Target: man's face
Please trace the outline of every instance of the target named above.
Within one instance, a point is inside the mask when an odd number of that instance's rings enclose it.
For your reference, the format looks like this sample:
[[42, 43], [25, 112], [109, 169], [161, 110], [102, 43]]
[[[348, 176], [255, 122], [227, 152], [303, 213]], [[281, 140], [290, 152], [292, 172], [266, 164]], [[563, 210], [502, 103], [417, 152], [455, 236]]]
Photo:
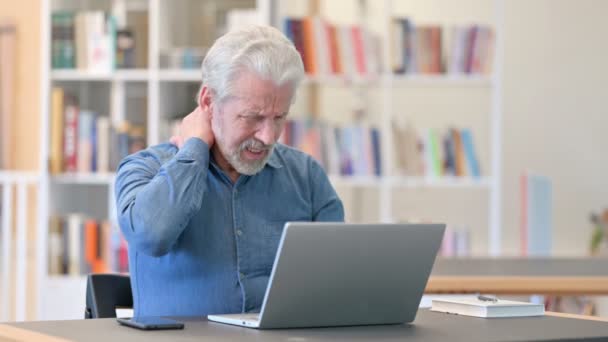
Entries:
[[262, 170], [272, 153], [274, 145], [282, 133], [291, 102], [294, 90], [290, 84], [277, 86], [271, 81], [264, 80], [252, 73], [245, 73], [236, 80], [235, 95], [223, 101], [215, 110], [212, 121], [212, 128], [216, 142], [225, 159], [241, 174], [252, 175]]

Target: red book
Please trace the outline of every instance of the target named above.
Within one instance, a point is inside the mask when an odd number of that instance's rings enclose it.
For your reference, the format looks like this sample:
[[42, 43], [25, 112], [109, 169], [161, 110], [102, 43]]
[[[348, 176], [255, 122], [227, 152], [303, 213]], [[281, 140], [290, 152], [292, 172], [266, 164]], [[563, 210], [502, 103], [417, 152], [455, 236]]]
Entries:
[[79, 108], [74, 98], [69, 97], [67, 100], [67, 104], [64, 111], [64, 142], [63, 146], [64, 158], [64, 170], [67, 172], [76, 172], [77, 170], [78, 133], [78, 120]]
[[86, 220], [84, 225], [85, 233], [85, 259], [87, 263], [90, 267], [92, 273], [99, 273], [100, 271], [98, 263], [98, 242], [99, 238], [98, 231], [98, 226], [96, 221], [92, 219]]
[[306, 73], [310, 73], [310, 66], [306, 62], [306, 55], [307, 53], [305, 49], [303, 33], [303, 29], [302, 20], [298, 19], [290, 19], [290, 24], [289, 26], [291, 30], [291, 34], [293, 38], [293, 42], [296, 49], [299, 53], [302, 59]]
[[314, 34], [313, 17], [307, 17], [302, 20], [302, 31], [304, 52], [304, 60], [305, 70], [307, 74], [314, 75], [318, 73], [318, 63], [316, 59], [317, 52], [316, 51]]
[[528, 234], [528, 228], [527, 226], [528, 218], [527, 207], [528, 209], [527, 196], [528, 191], [527, 186], [528, 181], [527, 178], [527, 174], [523, 173], [520, 177], [520, 198], [521, 202], [520, 231], [521, 255], [526, 257], [527, 253], [528, 240], [527, 242]]
[[330, 56], [330, 60], [331, 72], [334, 74], [341, 74], [343, 73], [340, 56], [340, 53], [338, 45], [336, 27], [330, 24], [325, 24], [328, 39]]
[[355, 61], [355, 69], [358, 74], [365, 75], [367, 72], [366, 68], [365, 51], [363, 39], [361, 29], [359, 26], [353, 26], [351, 29], [352, 38]]

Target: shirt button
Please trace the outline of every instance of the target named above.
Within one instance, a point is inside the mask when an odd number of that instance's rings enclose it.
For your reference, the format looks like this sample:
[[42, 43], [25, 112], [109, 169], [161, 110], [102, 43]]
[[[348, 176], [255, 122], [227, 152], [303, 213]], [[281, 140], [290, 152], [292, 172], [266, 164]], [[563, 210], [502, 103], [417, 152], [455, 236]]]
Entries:
[[240, 274], [239, 272], [239, 276], [241, 280], [245, 278], [245, 274], [241, 272]]
[[241, 230], [237, 230], [236, 232], [238, 236], [242, 236], [243, 232]]

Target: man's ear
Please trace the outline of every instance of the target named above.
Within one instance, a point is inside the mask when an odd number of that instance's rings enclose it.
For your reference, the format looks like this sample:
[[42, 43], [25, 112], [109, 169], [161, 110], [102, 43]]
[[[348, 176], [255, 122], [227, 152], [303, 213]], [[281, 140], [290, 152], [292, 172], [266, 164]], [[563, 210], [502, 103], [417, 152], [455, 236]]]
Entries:
[[198, 100], [198, 104], [202, 111], [211, 117], [213, 113], [213, 100], [212, 95], [210, 90], [207, 86], [203, 86], [200, 91]]

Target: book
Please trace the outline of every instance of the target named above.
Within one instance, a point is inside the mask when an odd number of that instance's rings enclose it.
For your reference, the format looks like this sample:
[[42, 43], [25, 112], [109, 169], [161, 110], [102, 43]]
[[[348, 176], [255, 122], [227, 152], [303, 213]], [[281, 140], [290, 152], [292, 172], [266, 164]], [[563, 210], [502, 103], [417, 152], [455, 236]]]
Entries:
[[496, 299], [492, 300], [484, 299], [484, 300], [477, 298], [456, 298], [432, 299], [431, 311], [485, 318], [514, 317], [540, 316], [544, 315], [544, 305], [518, 301], [500, 300]]
[[135, 68], [135, 41], [134, 34], [131, 30], [127, 29], [120, 29], [116, 31], [116, 68]]
[[51, 64], [53, 69], [73, 69], [75, 65], [74, 29], [74, 12], [70, 11], [58, 11], [51, 14], [51, 46]]
[[378, 75], [383, 69], [380, 45], [381, 40], [379, 36], [359, 25], [335, 25], [317, 16], [310, 16], [301, 18], [286, 18], [283, 25], [285, 34], [293, 43], [302, 58], [306, 74], [311, 75], [339, 75], [348, 77], [371, 76]]
[[520, 229], [521, 249], [522, 255], [527, 256], [551, 256], [552, 250], [553, 211], [552, 206], [552, 184], [550, 179], [545, 176], [526, 172], [520, 177], [521, 215], [521, 225]]
[[51, 216], [49, 223], [48, 260], [48, 275], [84, 275], [89, 273], [128, 272], [127, 244], [119, 229], [108, 220], [100, 220], [90, 217], [85, 214], [70, 213], [65, 216]]

